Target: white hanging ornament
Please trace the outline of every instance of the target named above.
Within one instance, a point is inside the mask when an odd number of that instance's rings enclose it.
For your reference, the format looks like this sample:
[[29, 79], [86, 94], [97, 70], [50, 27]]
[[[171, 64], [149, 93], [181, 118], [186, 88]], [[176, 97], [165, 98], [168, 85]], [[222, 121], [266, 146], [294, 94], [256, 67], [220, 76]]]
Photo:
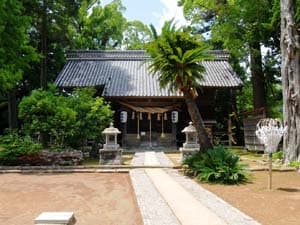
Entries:
[[159, 112], [157, 115], [157, 119], [159, 122], [161, 118], [161, 114]]

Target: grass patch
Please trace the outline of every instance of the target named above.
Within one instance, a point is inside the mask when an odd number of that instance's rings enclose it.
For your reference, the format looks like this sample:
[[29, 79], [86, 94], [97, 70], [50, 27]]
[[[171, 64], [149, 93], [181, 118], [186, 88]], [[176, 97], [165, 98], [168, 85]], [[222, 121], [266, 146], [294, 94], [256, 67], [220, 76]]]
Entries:
[[[130, 165], [133, 158], [134, 153], [123, 153], [122, 156], [122, 165]], [[89, 166], [94, 166], [99, 165], [99, 158], [87, 158], [83, 160], [82, 165]]]
[[259, 151], [248, 151], [241, 149], [233, 149], [229, 148], [229, 149], [232, 153], [237, 155], [240, 156], [246, 157], [250, 159], [257, 159], [262, 158], [263, 154], [263, 152]]
[[82, 165], [86, 166], [90, 166], [99, 165], [99, 159], [95, 158], [87, 158], [83, 160]]

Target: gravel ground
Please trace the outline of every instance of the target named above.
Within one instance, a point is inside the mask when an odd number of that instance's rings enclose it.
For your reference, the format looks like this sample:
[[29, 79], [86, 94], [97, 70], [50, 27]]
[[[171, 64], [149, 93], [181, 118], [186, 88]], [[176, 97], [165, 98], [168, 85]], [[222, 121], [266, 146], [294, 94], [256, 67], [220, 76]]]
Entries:
[[96, 225], [100, 224], [111, 225], [143, 225], [142, 220], [130, 180], [129, 174], [109, 173], [91, 173], [87, 174], [83, 173], [70, 173], [66, 174], [0, 174], [0, 225], [32, 225], [34, 220], [42, 211], [70, 211], [74, 212], [78, 225]]

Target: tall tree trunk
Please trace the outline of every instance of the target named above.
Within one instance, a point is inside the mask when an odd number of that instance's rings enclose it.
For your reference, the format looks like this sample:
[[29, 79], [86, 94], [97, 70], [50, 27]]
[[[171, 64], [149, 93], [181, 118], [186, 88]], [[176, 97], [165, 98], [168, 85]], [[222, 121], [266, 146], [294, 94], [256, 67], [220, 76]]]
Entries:
[[262, 58], [261, 54], [260, 43], [255, 41], [251, 43], [250, 44], [250, 60], [251, 78], [253, 89], [253, 99], [254, 109], [260, 108], [262, 107], [266, 107], [266, 100], [265, 85], [265, 81], [263, 72], [262, 67]]
[[294, 160], [300, 161], [300, 53], [299, 48], [300, 46], [298, 28], [294, 19], [295, 13], [295, 7], [296, 1], [290, 0], [281, 0], [281, 45], [282, 63], [281, 68], [283, 96], [283, 107], [284, 125], [287, 126], [287, 131], [283, 139], [283, 146], [285, 158], [285, 162], [287, 163]]
[[183, 91], [184, 96], [187, 106], [189, 114], [196, 129], [197, 130], [200, 147], [201, 150], [207, 150], [213, 148], [212, 143], [211, 143], [205, 128], [204, 123], [196, 103], [190, 91]]
[[15, 88], [11, 90], [10, 90], [8, 94], [8, 109], [9, 125], [9, 129], [13, 129], [17, 128], [17, 111], [16, 94], [16, 90]]
[[42, 56], [40, 64], [41, 65], [40, 78], [40, 84], [41, 88], [46, 88], [47, 86], [47, 5], [46, 0], [43, 0], [42, 4], [42, 19], [40, 31], [41, 43], [41, 52]]

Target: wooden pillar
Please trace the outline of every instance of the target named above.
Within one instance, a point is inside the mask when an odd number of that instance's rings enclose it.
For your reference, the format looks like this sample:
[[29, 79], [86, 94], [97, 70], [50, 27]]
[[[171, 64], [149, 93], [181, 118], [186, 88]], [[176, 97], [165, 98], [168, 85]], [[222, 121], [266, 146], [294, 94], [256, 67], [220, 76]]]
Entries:
[[227, 122], [228, 126], [228, 145], [231, 146], [232, 146], [233, 135], [232, 132], [232, 124], [231, 117], [229, 114], [228, 119], [228, 124]]
[[10, 129], [14, 129], [17, 128], [17, 111], [16, 94], [16, 90], [14, 87], [8, 94], [8, 107], [9, 123], [9, 127]]
[[162, 125], [161, 123], [162, 127], [161, 134], [161, 138], [164, 138], [165, 137], [164, 128], [164, 118], [162, 115], [161, 121]]
[[177, 123], [172, 123], [172, 134], [173, 138], [172, 143], [173, 141], [176, 146], [177, 144]]
[[140, 120], [140, 112], [138, 112], [137, 115], [137, 138], [139, 141], [140, 137], [140, 122], [139, 124]]
[[151, 150], [152, 148], [152, 120], [151, 115], [150, 113], [149, 127], [149, 141], [150, 143], [149, 144]]
[[228, 134], [227, 132], [228, 138], [228, 145], [231, 146], [232, 146], [233, 137], [232, 130], [232, 122], [231, 118], [232, 108], [232, 90], [229, 90], [229, 97], [228, 112], [227, 130]]
[[126, 146], [127, 134], [127, 121], [126, 123], [122, 123], [122, 147]]

